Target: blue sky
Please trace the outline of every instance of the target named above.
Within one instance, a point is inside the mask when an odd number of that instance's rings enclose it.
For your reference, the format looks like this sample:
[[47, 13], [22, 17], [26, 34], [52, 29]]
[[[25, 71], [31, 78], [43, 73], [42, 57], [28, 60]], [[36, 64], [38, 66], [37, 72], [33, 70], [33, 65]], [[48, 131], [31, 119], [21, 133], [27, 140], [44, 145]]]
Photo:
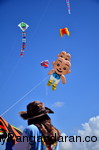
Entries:
[[[18, 112], [22, 110], [26, 110], [26, 105], [30, 102], [35, 100], [39, 100], [44, 102], [46, 106], [51, 108], [55, 111], [55, 115], [51, 115], [53, 124], [59, 129], [69, 135], [76, 134], [77, 130], [82, 128], [81, 124], [87, 122], [90, 118], [99, 115], [99, 71], [98, 69], [99, 61], [99, 0], [86, 0], [76, 1], [70, 0], [71, 8], [71, 15], [68, 14], [67, 6], [64, 0], [27, 0], [19, 0], [21, 1], [13, 0], [2, 0], [0, 3], [0, 70], [0, 97], [1, 101], [0, 110], [0, 115], [4, 112], [21, 98], [34, 87], [35, 89], [26, 97], [18, 103], [3, 116], [9, 123], [17, 127], [21, 125], [25, 126], [28, 124], [19, 117]], [[71, 73], [66, 76], [67, 81], [66, 85], [59, 84], [56, 91], [52, 91], [51, 87], [47, 87], [46, 84], [49, 78], [47, 74], [50, 69], [52, 69], [52, 61], [57, 60], [57, 54], [63, 50], [68, 51], [71, 55]], [[17, 25], [22, 21], [27, 23], [29, 27], [26, 31], [27, 36], [27, 40], [25, 52], [24, 57], [20, 58], [19, 54], [21, 49], [21, 30]], [[59, 35], [59, 29], [64, 27], [68, 27], [70, 32], [70, 37], [66, 36], [61, 38]], [[40, 66], [40, 62], [43, 60], [49, 60], [50, 63], [49, 68], [45, 69]], [[36, 84], [37, 86], [41, 81], [41, 84], [35, 88]]]

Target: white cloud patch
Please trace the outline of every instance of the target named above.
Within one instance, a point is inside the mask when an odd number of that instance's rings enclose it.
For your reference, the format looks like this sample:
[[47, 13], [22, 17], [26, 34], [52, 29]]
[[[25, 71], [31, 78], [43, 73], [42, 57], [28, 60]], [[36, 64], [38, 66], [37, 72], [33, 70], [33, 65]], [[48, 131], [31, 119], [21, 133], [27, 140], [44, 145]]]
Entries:
[[[77, 135], [80, 136], [81, 136], [82, 142], [69, 142], [69, 138], [67, 142], [59, 142], [61, 143], [60, 150], [99, 150], [99, 116], [94, 117], [89, 119], [88, 123], [86, 123], [82, 124], [83, 129], [82, 130], [78, 130]], [[86, 136], [90, 136], [86, 138], [87, 141], [92, 139], [94, 141], [97, 140], [96, 142], [92, 142], [92, 141], [88, 142], [83, 142], [83, 139], [84, 141]], [[63, 136], [66, 136], [66, 134], [62, 133]], [[96, 137], [93, 137], [94, 136]]]
[[64, 103], [62, 102], [56, 102], [51, 106], [56, 107], [63, 107]]
[[73, 150], [73, 146], [71, 142], [70, 143], [67, 137], [66, 140], [65, 139], [66, 136], [68, 136], [64, 133], [62, 133], [61, 136], [63, 137], [63, 141], [65, 141], [67, 142], [60, 142], [60, 149], [58, 150]]

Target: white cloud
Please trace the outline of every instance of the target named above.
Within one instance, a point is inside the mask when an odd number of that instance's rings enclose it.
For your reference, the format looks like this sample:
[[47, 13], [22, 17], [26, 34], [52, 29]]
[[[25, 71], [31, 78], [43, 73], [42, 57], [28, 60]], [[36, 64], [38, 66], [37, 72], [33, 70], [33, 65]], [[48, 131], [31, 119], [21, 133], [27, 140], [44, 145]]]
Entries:
[[[73, 150], [73, 146], [71, 142], [70, 143], [66, 137], [66, 142], [60, 142], [60, 149], [58, 150]], [[63, 136], [63, 141], [65, 141], [66, 134], [64, 133], [62, 133], [61, 136]]]
[[56, 102], [51, 106], [56, 107], [63, 107], [64, 103], [62, 102]]
[[[61, 142], [61, 145], [60, 150], [99, 150], [99, 116], [95, 116], [97, 117], [90, 118], [88, 122], [89, 123], [86, 123], [82, 124], [83, 129], [82, 130], [78, 130], [77, 134], [79, 137], [80, 135], [83, 140], [84, 140], [86, 136], [93, 137], [91, 136], [95, 136], [97, 137], [97, 141], [95, 142], [78, 142], [80, 141], [76, 142], [72, 142], [72, 143], [68, 141], [66, 142]], [[96, 138], [92, 138], [92, 140], [96, 140]], [[62, 133], [63, 135], [63, 136], [67, 134]], [[89, 138], [86, 139], [89, 140]]]

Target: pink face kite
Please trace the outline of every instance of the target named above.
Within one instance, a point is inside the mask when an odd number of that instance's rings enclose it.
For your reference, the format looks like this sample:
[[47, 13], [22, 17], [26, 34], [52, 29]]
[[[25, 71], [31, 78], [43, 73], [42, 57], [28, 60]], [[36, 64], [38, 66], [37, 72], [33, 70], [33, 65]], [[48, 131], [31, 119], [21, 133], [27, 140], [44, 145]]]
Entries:
[[71, 55], [68, 53], [64, 51], [62, 51], [59, 55], [58, 53], [58, 57], [61, 57], [65, 59], [66, 60], [70, 61]]
[[60, 75], [65, 75], [71, 72], [70, 69], [71, 63], [69, 61], [64, 59], [65, 58], [60, 57], [53, 63], [53, 67], [56, 73]]

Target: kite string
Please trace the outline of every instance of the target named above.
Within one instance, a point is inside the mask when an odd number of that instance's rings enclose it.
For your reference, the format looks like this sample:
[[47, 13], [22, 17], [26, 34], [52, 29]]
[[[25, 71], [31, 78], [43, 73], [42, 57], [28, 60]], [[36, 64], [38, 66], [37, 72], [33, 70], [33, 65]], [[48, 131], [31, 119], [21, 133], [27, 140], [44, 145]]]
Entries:
[[6, 84], [10, 79], [12, 76], [13, 74], [14, 76], [14, 73], [16, 70], [20, 61], [19, 57], [18, 59], [12, 70], [11, 69], [10, 73], [3, 84], [0, 88], [0, 93], [3, 89], [4, 90]]
[[[36, 86], [27, 93], [15, 103], [5, 111], [2, 115], [6, 114], [10, 109], [11, 109], [19, 102], [30, 93], [34, 90], [33, 89], [34, 89], [38, 86], [37, 85], [40, 86], [38, 85], [40, 84], [46, 79], [42, 80], [40, 83], [39, 82]], [[44, 17], [44, 16], [46, 13], [50, 4], [52, 1], [53, 0], [50, 0], [50, 1], [47, 5], [41, 17], [40, 18], [40, 19], [34, 32], [34, 34], [35, 34], [41, 22]]]
[[49, 1], [48, 2], [43, 12], [43, 13], [40, 18], [36, 27], [33, 34], [34, 37], [36, 33], [39, 28], [39, 26], [40, 26], [43, 19], [45, 15], [46, 13], [47, 15], [47, 11], [49, 7], [51, 2], [53, 1], [51, 0]]
[[44, 81], [48, 78], [48, 76], [46, 77], [35, 86], [28, 92], [21, 98], [17, 101], [11, 106], [3, 113], [0, 115], [1, 116], [3, 116], [9, 111], [22, 100], [27, 96], [34, 90]]
[[46, 95], [47, 97], [48, 95], [48, 86], [45, 85]]

